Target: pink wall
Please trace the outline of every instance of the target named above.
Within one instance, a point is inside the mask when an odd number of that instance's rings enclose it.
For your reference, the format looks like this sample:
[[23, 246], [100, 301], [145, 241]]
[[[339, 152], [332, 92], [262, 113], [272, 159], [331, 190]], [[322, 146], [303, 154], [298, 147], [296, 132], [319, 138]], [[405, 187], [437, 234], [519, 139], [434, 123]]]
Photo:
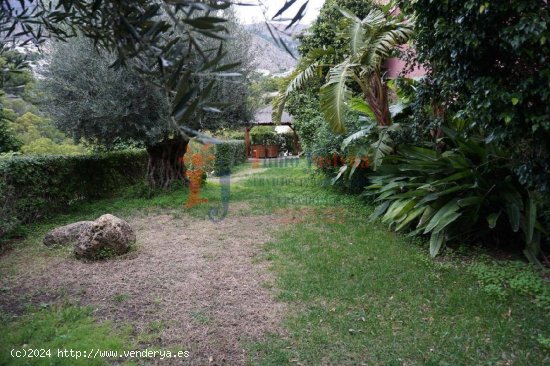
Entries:
[[[406, 65], [405, 61], [398, 58], [391, 58], [386, 61], [385, 67], [387, 70], [387, 76], [392, 79], [398, 77], [404, 69]], [[404, 76], [411, 78], [420, 77], [426, 75], [426, 70], [421, 66], [416, 68]]]

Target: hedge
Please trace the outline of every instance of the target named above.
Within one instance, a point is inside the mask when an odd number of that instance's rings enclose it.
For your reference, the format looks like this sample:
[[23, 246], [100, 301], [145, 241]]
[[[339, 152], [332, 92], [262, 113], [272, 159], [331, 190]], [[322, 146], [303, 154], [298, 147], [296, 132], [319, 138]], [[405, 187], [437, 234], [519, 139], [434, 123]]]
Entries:
[[216, 144], [215, 160], [214, 165], [214, 170], [215, 174], [219, 176], [229, 173], [233, 167], [245, 161], [246, 159], [245, 149], [245, 145], [244, 141], [238, 140], [232, 140], [230, 141], [224, 141], [220, 143]]
[[0, 208], [0, 238], [21, 224], [27, 224], [48, 217], [65, 210], [72, 204], [79, 201], [110, 197], [119, 189], [138, 182], [144, 180], [147, 164], [147, 152], [141, 151], [124, 151], [92, 155], [72, 156], [17, 156], [6, 159], [0, 159], [0, 196], [2, 204]]

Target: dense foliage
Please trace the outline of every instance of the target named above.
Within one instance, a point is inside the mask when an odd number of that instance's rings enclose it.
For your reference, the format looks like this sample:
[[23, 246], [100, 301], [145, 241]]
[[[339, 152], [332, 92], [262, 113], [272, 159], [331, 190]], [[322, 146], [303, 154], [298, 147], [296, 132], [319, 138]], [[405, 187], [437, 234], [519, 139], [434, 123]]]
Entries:
[[105, 154], [72, 156], [18, 156], [4, 159], [0, 159], [0, 198], [3, 203], [0, 209], [0, 237], [11, 231], [20, 224], [27, 224], [66, 210], [74, 204], [81, 201], [112, 196], [121, 188], [144, 180], [147, 161], [145, 151], [126, 151]]
[[275, 130], [275, 128], [271, 126], [256, 126], [251, 129], [250, 134], [252, 144], [267, 145], [278, 145], [282, 144], [282, 140]]
[[48, 39], [65, 40], [80, 35], [92, 40], [94, 48], [116, 54], [113, 67], [133, 67], [144, 77], [157, 83], [169, 97], [171, 122], [175, 125], [188, 123], [194, 113], [211, 108], [206, 101], [210, 91], [210, 83], [197, 87], [192, 81], [195, 76], [211, 73], [221, 77], [227, 69], [223, 62], [227, 29], [225, 25], [227, 19], [217, 16], [220, 10], [229, 9], [231, 1], [188, 1], [176, 4], [170, 1], [141, 0], [137, 1], [96, 1], [91, 5], [88, 1], [72, 0], [61, 0], [55, 6], [49, 2], [14, 2], [3, 0], [0, 7], [0, 40], [2, 45], [12, 42], [16, 45], [33, 43], [38, 46]]
[[[348, 44], [339, 34], [339, 26], [344, 17], [337, 7], [341, 7], [354, 13], [362, 19], [372, 9], [378, 7], [374, 2], [362, 0], [329, 0], [324, 2], [318, 17], [311, 25], [306, 34], [300, 37], [299, 53], [302, 58], [307, 56], [312, 50], [323, 48], [332, 48], [336, 53], [323, 55], [320, 57], [328, 64], [335, 64], [342, 58], [348, 48]], [[324, 119], [320, 110], [319, 90], [322, 85], [321, 78], [317, 80], [308, 80], [299, 91], [291, 92], [286, 102], [286, 108], [293, 117], [293, 123], [299, 136], [303, 149], [310, 152], [316, 140], [316, 131], [324, 125]], [[327, 68], [319, 70], [326, 75]]]
[[[481, 132], [487, 142], [494, 141], [510, 149], [515, 171], [523, 184], [529, 188], [544, 191], [550, 191], [550, 61], [550, 3], [542, 0], [521, 0], [490, 2], [479, 0], [459, 0], [435, 2], [428, 0], [400, 2], [401, 8], [416, 18], [415, 44], [417, 60], [431, 69], [428, 81], [421, 92], [424, 96], [417, 109], [416, 123], [421, 127], [433, 122], [438, 123], [460, 122], [466, 125], [468, 133]], [[425, 114], [426, 110], [434, 112], [439, 108], [439, 113]]]
[[20, 148], [22, 143], [17, 139], [13, 130], [9, 124], [8, 120], [4, 118], [2, 110], [0, 110], [0, 153], [4, 153], [12, 151], [16, 151]]
[[59, 128], [70, 135], [77, 141], [84, 139], [88, 144], [104, 146], [110, 148], [122, 143], [140, 143], [149, 153], [148, 180], [152, 187], [169, 187], [174, 180], [184, 180], [184, 167], [179, 158], [184, 155], [187, 143], [170, 120], [169, 100], [162, 89], [144, 80], [136, 71], [126, 68], [112, 68], [113, 57], [109, 53], [96, 51], [89, 40], [81, 38], [74, 38], [67, 42], [55, 44], [42, 84], [49, 98], [46, 108]]
[[169, 102], [161, 89], [144, 81], [136, 72], [129, 69], [115, 69], [110, 67], [114, 59], [108, 53], [95, 51], [91, 42], [82, 38], [74, 38], [67, 42], [55, 44], [48, 61], [49, 65], [45, 70], [42, 84], [49, 98], [44, 107], [52, 116], [57, 127], [66, 132], [77, 141], [84, 138], [91, 144], [111, 146], [118, 142], [138, 141], [148, 145], [153, 145], [168, 138], [175, 130], [168, 124], [169, 112]]
[[14, 51], [3, 51], [0, 57], [0, 63], [2, 78], [0, 94], [0, 152], [19, 152], [23, 154], [76, 154], [84, 152], [84, 148], [76, 144], [58, 129], [54, 125], [51, 120], [39, 108], [44, 99], [40, 91], [36, 86], [36, 81], [31, 70], [30, 60], [34, 60], [39, 58], [36, 53], [25, 54]]
[[[320, 155], [339, 154], [344, 156], [338, 165], [320, 167], [324, 172], [349, 185], [356, 177], [361, 162], [367, 158], [370, 168], [358, 183], [368, 186], [366, 194], [374, 198], [378, 204], [375, 216], [397, 230], [409, 230], [411, 234], [431, 235], [431, 254], [436, 255], [447, 242], [479, 242], [522, 249], [532, 262], [536, 262], [548, 237], [548, 200], [543, 194], [548, 190], [550, 131], [548, 127], [550, 73], [548, 68], [549, 4], [539, 1], [492, 3], [470, 0], [436, 2], [422, 1], [400, 2], [401, 14], [385, 6], [387, 23], [379, 23], [376, 9], [363, 19], [344, 9], [340, 9], [341, 18], [337, 21], [338, 12], [330, 13], [328, 1], [320, 19], [328, 14], [332, 24], [314, 24], [312, 34], [305, 37], [299, 67], [287, 84], [281, 99], [292, 114], [306, 150]], [[415, 22], [413, 37], [416, 49], [403, 49], [412, 67], [418, 61], [429, 73], [419, 82], [403, 78], [390, 81], [383, 77], [383, 60], [372, 58], [396, 56], [398, 45], [410, 35], [408, 27], [414, 18]], [[327, 121], [336, 132], [344, 130], [342, 122], [349, 124], [349, 108], [360, 114], [359, 122], [346, 138], [340, 137], [327, 128]], [[319, 98], [311, 91], [320, 87], [314, 75], [326, 75]], [[353, 72], [359, 66], [365, 66], [360, 72]], [[381, 38], [385, 48], [378, 49]]]
[[329, 63], [335, 63], [346, 54], [348, 44], [346, 40], [340, 37], [338, 26], [344, 17], [339, 8], [348, 10], [353, 13], [358, 17], [362, 19], [374, 8], [379, 8], [375, 1], [359, 0], [327, 0], [324, 3], [317, 18], [309, 28], [307, 34], [300, 37], [299, 53], [303, 57], [313, 50], [325, 47], [327, 48], [332, 47], [338, 52], [334, 57], [329, 56], [325, 61], [329, 61]]
[[[0, 54], [5, 52], [4, 45], [9, 43], [18, 46], [30, 44], [41, 45], [48, 39], [64, 40], [81, 35], [93, 41], [94, 48], [116, 54], [113, 67], [133, 67], [145, 78], [154, 82], [162, 88], [170, 101], [170, 121], [174, 126], [197, 122], [196, 113], [217, 111], [209, 99], [215, 79], [197, 83], [197, 79], [242, 76], [234, 70], [243, 61], [242, 57], [235, 63], [225, 63], [235, 56], [225, 47], [235, 39], [236, 31], [228, 21], [232, 6], [248, 5], [226, 0], [203, 0], [176, 2], [151, 0], [129, 1], [110, 0], [90, 2], [79, 0], [61, 0], [55, 3], [41, 1], [33, 2], [2, 0], [0, 4]], [[287, 29], [298, 23], [304, 16], [306, 1], [288, 23]], [[265, 22], [277, 44], [283, 43], [279, 31]], [[288, 8], [296, 1], [291, 1], [283, 5], [274, 18], [288, 14]], [[186, 135], [180, 130], [180, 135]]]
[[3, 92], [18, 96], [24, 95], [26, 87], [33, 79], [31, 71], [27, 68], [28, 62], [27, 57], [21, 53], [14, 50], [5, 49], [0, 46], [0, 73], [1, 75], [0, 88]]
[[319, 107], [318, 91], [321, 85], [319, 81], [315, 80], [309, 83], [311, 84], [316, 83], [316, 88], [309, 85], [298, 91], [290, 93], [285, 106], [288, 113], [292, 115], [293, 121], [293, 125], [301, 141], [302, 147], [305, 151], [310, 151], [315, 141], [315, 133], [325, 122]]
[[214, 167], [214, 171], [216, 175], [220, 176], [230, 174], [233, 167], [245, 161], [246, 159], [245, 150], [245, 146], [244, 141], [238, 140], [234, 140], [230, 141], [222, 141], [216, 145], [215, 154]]
[[[388, 14], [379, 9], [374, 8], [362, 19], [344, 8], [336, 8], [343, 16], [338, 29], [339, 38], [344, 41], [346, 54], [340, 55], [338, 51], [331, 47], [313, 49], [301, 59], [298, 66], [286, 83], [275, 103], [274, 119], [279, 121], [286, 102], [294, 91], [309, 86], [308, 82], [322, 72], [326, 66], [330, 67], [324, 79], [324, 84], [319, 90], [320, 108], [325, 118], [335, 132], [340, 133], [345, 132], [345, 117], [353, 98], [355, 88], [368, 109], [370, 115], [380, 127], [391, 125], [388, 89], [384, 74], [385, 61], [394, 53], [397, 47], [407, 42], [412, 32], [412, 27], [409, 21], [400, 15]], [[333, 63], [327, 63], [327, 58], [332, 59]]]
[[[372, 218], [382, 217], [382, 221], [388, 224], [396, 230], [411, 229], [413, 234], [430, 234], [431, 254], [436, 256], [446, 241], [491, 240], [512, 248], [522, 241], [528, 257], [534, 260], [540, 249], [541, 227], [537, 220], [537, 198], [533, 196], [519, 183], [509, 166], [508, 154], [497, 147], [495, 143], [485, 145], [475, 138], [465, 139], [458, 136], [452, 131], [446, 129], [448, 149], [441, 153], [433, 150], [420, 147], [400, 145], [398, 154], [387, 158], [384, 165], [371, 178], [372, 184], [368, 188], [368, 194], [373, 195], [379, 203]], [[521, 231], [522, 235], [513, 234]]]
[[227, 54], [222, 60], [223, 64], [234, 65], [230, 70], [238, 76], [231, 77], [213, 77], [209, 75], [200, 77], [199, 84], [207, 85], [212, 79], [214, 83], [206, 100], [211, 106], [217, 106], [219, 110], [215, 111], [206, 110], [200, 117], [200, 130], [216, 130], [222, 128], [229, 128], [234, 129], [244, 126], [252, 119], [255, 108], [251, 96], [253, 92], [251, 85], [247, 81], [253, 72], [253, 50], [250, 46], [251, 36], [240, 23], [232, 11], [225, 11], [223, 16], [227, 18], [226, 26], [232, 38], [226, 41]]

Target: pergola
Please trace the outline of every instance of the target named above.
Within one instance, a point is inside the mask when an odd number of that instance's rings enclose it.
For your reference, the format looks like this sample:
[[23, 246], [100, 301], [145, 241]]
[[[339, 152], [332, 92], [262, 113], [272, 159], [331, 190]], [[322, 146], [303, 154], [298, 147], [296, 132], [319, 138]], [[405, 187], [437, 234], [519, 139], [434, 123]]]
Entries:
[[298, 155], [299, 151], [299, 146], [298, 137], [294, 128], [293, 128], [291, 115], [286, 112], [283, 112], [280, 125], [273, 122], [272, 115], [273, 110], [271, 106], [266, 106], [255, 113], [254, 119], [249, 126], [246, 127], [245, 136], [245, 147], [247, 156], [250, 156], [250, 147], [251, 143], [250, 136], [250, 132], [251, 128], [258, 126], [288, 126], [293, 132], [293, 155]]

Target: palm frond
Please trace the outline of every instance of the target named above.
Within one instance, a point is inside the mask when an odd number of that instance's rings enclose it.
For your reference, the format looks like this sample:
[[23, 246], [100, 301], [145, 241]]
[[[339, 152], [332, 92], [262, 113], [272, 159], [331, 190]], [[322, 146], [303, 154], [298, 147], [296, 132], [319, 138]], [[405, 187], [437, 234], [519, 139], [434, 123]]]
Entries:
[[275, 124], [280, 124], [286, 101], [290, 93], [303, 87], [307, 81], [311, 79], [315, 76], [315, 72], [321, 65], [321, 59], [322, 57], [335, 52], [333, 48], [330, 47], [326, 49], [315, 49], [309, 52], [305, 57], [301, 59], [300, 63], [296, 69], [287, 80], [285, 85], [283, 85], [283, 92], [280, 92], [273, 102], [273, 110], [272, 119]]
[[363, 66], [372, 71], [380, 70], [385, 59], [391, 56], [392, 51], [398, 46], [407, 42], [412, 34], [413, 30], [412, 26], [407, 22], [387, 19], [384, 13], [378, 10], [373, 10], [363, 19], [362, 24], [365, 31], [364, 36], [364, 47], [356, 53], [355, 60], [360, 62]]
[[360, 50], [364, 46], [363, 39], [364, 30], [362, 22], [357, 16], [350, 11], [346, 9], [342, 8], [337, 8], [347, 20], [348, 25], [346, 30], [343, 35], [344, 35], [345, 39], [350, 39], [351, 49], [354, 54]]
[[360, 119], [363, 118], [373, 120], [377, 119], [371, 107], [362, 99], [356, 97], [352, 99], [350, 105], [350, 109], [361, 114]]
[[362, 24], [368, 28], [377, 28], [383, 26], [386, 22], [386, 17], [384, 12], [378, 9], [372, 9], [367, 15], [361, 22], [362, 22]]
[[390, 127], [380, 127], [379, 136], [378, 140], [371, 144], [371, 148], [372, 164], [373, 170], [376, 171], [378, 167], [382, 165], [383, 160], [385, 157], [393, 152], [393, 140], [390, 136], [388, 132], [392, 129], [399, 125], [393, 125]]
[[358, 140], [362, 138], [370, 135], [373, 129], [376, 125], [374, 123], [364, 127], [360, 130], [349, 136], [342, 142], [341, 149], [343, 150], [347, 148], [351, 143]]
[[319, 66], [319, 62], [314, 62], [302, 70], [298, 69], [295, 70], [288, 80], [288, 82], [285, 87], [285, 91], [281, 93], [274, 99], [273, 104], [273, 112], [272, 119], [275, 124], [280, 124], [286, 101], [290, 93], [301, 88], [303, 85], [315, 75], [315, 71]]
[[352, 69], [353, 65], [348, 60], [334, 67], [329, 71], [327, 83], [321, 88], [320, 93], [321, 110], [334, 132], [339, 133], [345, 132], [344, 118], [347, 110], [347, 103], [352, 97], [352, 92], [347, 83], [352, 77]]

